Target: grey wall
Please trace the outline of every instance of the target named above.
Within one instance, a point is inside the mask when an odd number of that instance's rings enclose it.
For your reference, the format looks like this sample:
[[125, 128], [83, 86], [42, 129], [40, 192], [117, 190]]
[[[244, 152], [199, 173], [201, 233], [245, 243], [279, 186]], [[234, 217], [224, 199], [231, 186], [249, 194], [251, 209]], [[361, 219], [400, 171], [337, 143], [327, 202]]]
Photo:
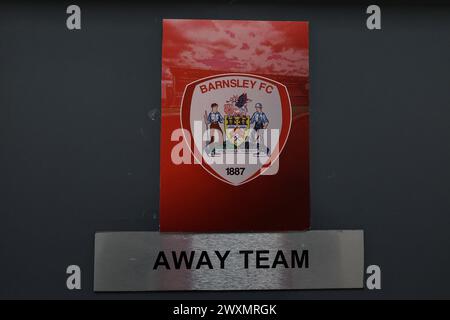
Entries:
[[[82, 9], [82, 31], [71, 32], [65, 28], [65, 3], [38, 3], [4, 4], [0, 6], [0, 137], [1, 141], [0, 264], [0, 298], [330, 298], [450, 298], [450, 237], [448, 231], [450, 227], [450, 125], [450, 6], [382, 6], [382, 30], [373, 32], [365, 28], [365, 6], [322, 6], [279, 4], [246, 5], [238, 1], [224, 4], [169, 5], [119, 4], [100, 5], [78, 2]], [[93, 294], [94, 231], [158, 230], [160, 68], [161, 64], [161, 22], [163, 18], [191, 18], [293, 20], [310, 20], [312, 228], [317, 229], [365, 229], [366, 265], [379, 264], [382, 270], [382, 290], [242, 292], [196, 292], [121, 294]], [[68, 291], [65, 286], [65, 269], [71, 263], [82, 268], [82, 291]]]

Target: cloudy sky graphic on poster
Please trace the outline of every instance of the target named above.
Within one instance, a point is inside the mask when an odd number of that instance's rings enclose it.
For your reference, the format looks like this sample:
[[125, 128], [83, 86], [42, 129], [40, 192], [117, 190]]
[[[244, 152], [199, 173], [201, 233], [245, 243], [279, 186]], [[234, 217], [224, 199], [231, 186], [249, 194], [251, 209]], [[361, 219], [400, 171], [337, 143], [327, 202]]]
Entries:
[[[309, 76], [308, 55], [308, 38], [299, 37], [299, 28], [307, 28], [307, 24], [300, 24], [293, 22], [255, 21], [196, 20], [168, 20], [164, 30], [166, 41], [163, 49], [165, 53], [163, 65], [208, 70], [223, 70], [241, 72], [247, 72], [296, 76]], [[167, 72], [163, 72], [163, 76], [167, 76]]]

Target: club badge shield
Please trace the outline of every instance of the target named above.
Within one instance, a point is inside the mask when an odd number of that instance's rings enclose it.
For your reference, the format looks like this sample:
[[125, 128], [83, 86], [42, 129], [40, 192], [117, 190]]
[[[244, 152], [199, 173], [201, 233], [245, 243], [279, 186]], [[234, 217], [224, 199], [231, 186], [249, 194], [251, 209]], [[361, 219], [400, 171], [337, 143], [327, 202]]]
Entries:
[[187, 85], [184, 92], [181, 103], [181, 124], [185, 134], [186, 141], [195, 158], [207, 172], [224, 182], [236, 186], [246, 183], [256, 178], [276, 162], [288, 138], [292, 119], [292, 110], [288, 90], [283, 84], [271, 79], [256, 75], [239, 73], [217, 75], [197, 80]]

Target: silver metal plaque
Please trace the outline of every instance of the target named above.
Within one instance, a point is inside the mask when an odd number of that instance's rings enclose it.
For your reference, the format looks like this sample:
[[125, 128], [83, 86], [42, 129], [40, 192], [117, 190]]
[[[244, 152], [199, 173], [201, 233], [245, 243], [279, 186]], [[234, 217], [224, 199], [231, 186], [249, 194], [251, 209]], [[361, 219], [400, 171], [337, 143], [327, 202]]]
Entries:
[[344, 231], [319, 231], [268, 233], [224, 233], [208, 234], [141, 232], [101, 232], [95, 234], [95, 264], [94, 291], [153, 291], [176, 290], [259, 290], [304, 289], [363, 288], [364, 254], [363, 230], [346, 230]]

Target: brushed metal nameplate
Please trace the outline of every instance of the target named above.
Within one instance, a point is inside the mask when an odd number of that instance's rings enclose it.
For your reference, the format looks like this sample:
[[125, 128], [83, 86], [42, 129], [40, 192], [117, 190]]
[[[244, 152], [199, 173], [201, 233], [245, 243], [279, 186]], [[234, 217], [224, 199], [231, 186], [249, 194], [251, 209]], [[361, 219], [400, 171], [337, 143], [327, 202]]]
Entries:
[[95, 234], [95, 258], [94, 291], [157, 291], [180, 290], [262, 290], [362, 288], [364, 272], [364, 236], [362, 230], [318, 231], [269, 233], [223, 233], [209, 234], [142, 232], [100, 232]]

